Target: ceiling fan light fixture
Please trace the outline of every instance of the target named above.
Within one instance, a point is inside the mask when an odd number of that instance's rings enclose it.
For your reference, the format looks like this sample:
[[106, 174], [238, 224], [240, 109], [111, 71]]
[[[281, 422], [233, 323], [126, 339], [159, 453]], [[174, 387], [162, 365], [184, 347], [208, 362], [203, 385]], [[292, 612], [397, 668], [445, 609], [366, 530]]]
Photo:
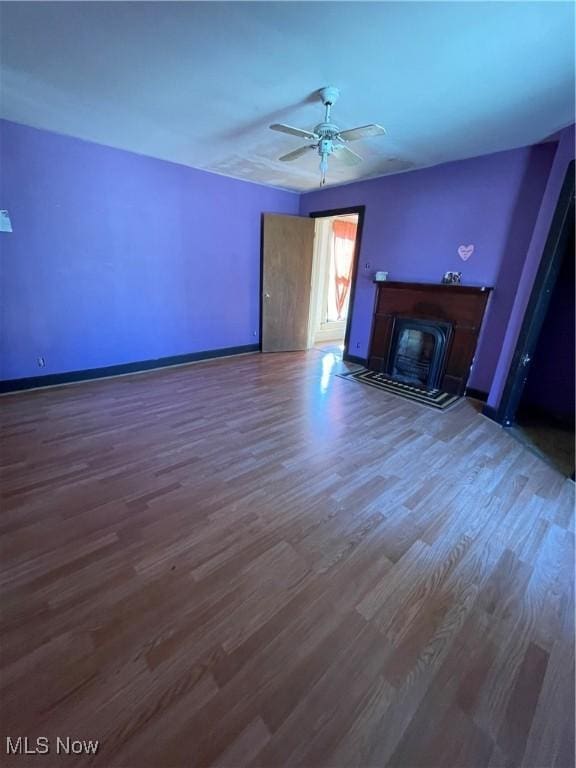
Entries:
[[321, 180], [320, 187], [324, 186], [326, 182], [326, 175], [328, 168], [328, 160], [329, 154], [324, 152], [321, 156], [320, 164]]
[[384, 135], [386, 132], [384, 128], [378, 124], [370, 124], [341, 131], [338, 125], [331, 121], [331, 108], [338, 99], [340, 94], [340, 90], [333, 85], [320, 89], [320, 96], [325, 108], [324, 121], [316, 126], [313, 131], [298, 128], [284, 124], [274, 124], [269, 127], [273, 130], [301, 137], [313, 142], [278, 158], [282, 161], [291, 161], [306, 153], [307, 149], [317, 149], [320, 156], [321, 186], [325, 186], [329, 155], [333, 154], [335, 149], [340, 150], [339, 157], [348, 165], [354, 165], [362, 161], [362, 157], [346, 146], [348, 142], [370, 137]]

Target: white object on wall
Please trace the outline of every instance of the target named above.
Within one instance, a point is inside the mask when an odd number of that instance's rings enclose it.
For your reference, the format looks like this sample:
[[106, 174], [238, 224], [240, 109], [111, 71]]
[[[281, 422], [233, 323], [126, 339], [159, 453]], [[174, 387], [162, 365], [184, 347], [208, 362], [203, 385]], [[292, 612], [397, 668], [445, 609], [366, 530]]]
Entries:
[[7, 210], [0, 210], [0, 232], [13, 232], [11, 221]]

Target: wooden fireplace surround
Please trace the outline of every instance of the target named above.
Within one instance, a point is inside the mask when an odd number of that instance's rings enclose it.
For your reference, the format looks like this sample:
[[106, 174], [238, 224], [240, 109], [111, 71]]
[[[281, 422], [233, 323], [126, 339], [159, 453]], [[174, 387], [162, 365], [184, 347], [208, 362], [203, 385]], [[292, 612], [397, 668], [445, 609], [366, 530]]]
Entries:
[[368, 362], [368, 367], [372, 370], [386, 372], [388, 364], [395, 317], [408, 317], [422, 320], [443, 321], [451, 324], [452, 328], [439, 385], [440, 389], [453, 394], [464, 394], [471, 367], [484, 314], [491, 288], [483, 286], [452, 285], [386, 281], [376, 283], [377, 289]]

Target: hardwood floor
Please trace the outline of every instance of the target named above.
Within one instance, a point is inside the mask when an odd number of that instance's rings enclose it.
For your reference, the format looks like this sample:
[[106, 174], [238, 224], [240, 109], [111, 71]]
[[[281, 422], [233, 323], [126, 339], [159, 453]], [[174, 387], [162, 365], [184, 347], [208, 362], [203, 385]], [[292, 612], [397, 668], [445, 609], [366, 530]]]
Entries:
[[[340, 364], [328, 351], [250, 356], [2, 398], [2, 646], [0, 688], [3, 765], [179, 766], [368, 766], [456, 768], [573, 767], [574, 679], [574, 561], [573, 484], [480, 414], [469, 400], [442, 414], [333, 375]], [[6, 756], [5, 736], [49, 737], [49, 755]], [[100, 740], [96, 756], [57, 756], [55, 737]]]

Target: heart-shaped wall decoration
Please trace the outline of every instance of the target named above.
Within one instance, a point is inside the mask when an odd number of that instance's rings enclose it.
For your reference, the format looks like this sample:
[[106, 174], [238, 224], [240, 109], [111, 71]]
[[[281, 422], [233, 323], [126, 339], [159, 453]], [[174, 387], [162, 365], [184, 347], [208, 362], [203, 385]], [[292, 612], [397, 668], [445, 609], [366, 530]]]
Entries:
[[460, 257], [463, 261], [467, 261], [473, 253], [475, 246], [472, 244], [468, 245], [460, 245], [458, 248], [458, 253]]

